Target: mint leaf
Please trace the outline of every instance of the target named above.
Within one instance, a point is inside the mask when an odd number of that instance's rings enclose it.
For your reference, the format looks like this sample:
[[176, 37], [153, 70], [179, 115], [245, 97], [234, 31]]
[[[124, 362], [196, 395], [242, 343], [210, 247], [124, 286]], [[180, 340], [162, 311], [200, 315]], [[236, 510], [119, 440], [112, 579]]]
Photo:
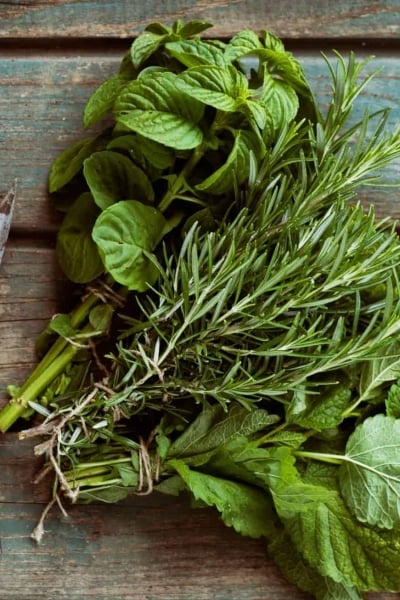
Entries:
[[85, 107], [83, 115], [83, 123], [85, 127], [90, 127], [109, 113], [112, 109], [115, 100], [128, 81], [127, 78], [119, 74], [118, 74], [111, 77], [98, 87], [90, 97]]
[[279, 418], [262, 409], [255, 409], [251, 411], [241, 406], [234, 404], [229, 409], [227, 414], [219, 404], [204, 408], [200, 414], [195, 420], [169, 448], [168, 457], [177, 457], [181, 458], [208, 452], [224, 445], [229, 441], [238, 436], [248, 436], [275, 423]]
[[247, 81], [244, 75], [231, 66], [227, 67], [221, 67], [206, 65], [190, 68], [180, 74], [177, 78], [176, 84], [179, 89], [198, 101], [224, 111], [231, 112], [236, 111], [240, 105], [242, 100], [248, 96]]
[[224, 164], [216, 171], [200, 183], [196, 185], [196, 189], [213, 194], [219, 195], [231, 191], [237, 185], [241, 184], [247, 180], [252, 161], [259, 158], [261, 153], [259, 138], [253, 132], [242, 130], [237, 130], [235, 134], [234, 144]]
[[84, 160], [90, 156], [94, 152], [103, 148], [105, 144], [104, 136], [99, 136], [86, 138], [77, 142], [58, 155], [51, 167], [49, 178], [49, 189], [50, 193], [58, 191], [75, 177], [79, 173], [83, 166]]
[[169, 37], [168, 33], [155, 33], [150, 31], [146, 31], [137, 37], [131, 45], [131, 59], [134, 67], [139, 68], [164, 42]]
[[193, 39], [166, 43], [167, 50], [180, 62], [188, 68], [203, 65], [214, 65], [224, 67], [228, 64], [224, 56], [224, 52], [214, 45], [198, 39]]
[[334, 381], [330, 384], [318, 387], [309, 391], [307, 389], [296, 391], [290, 404], [287, 409], [286, 417], [289, 423], [293, 423], [303, 427], [321, 431], [338, 426], [344, 419], [343, 414], [345, 410], [349, 405], [351, 397], [351, 391], [349, 381], [344, 375], [339, 375], [343, 380], [336, 383]]
[[348, 511], [338, 494], [332, 491], [325, 501], [310, 503], [310, 509], [287, 515], [284, 520], [285, 527], [297, 548], [301, 553], [306, 561], [322, 575], [351, 588], [353, 587], [361, 591], [398, 591], [400, 587], [400, 543], [398, 531], [381, 531], [363, 525], [356, 521]]
[[144, 136], [167, 146], [181, 150], [194, 148], [202, 142], [203, 138], [202, 130], [198, 124], [203, 115], [204, 108], [200, 102], [194, 98], [190, 99], [177, 89], [178, 76], [168, 72], [157, 72], [142, 76], [139, 80], [129, 83], [124, 89], [115, 102], [114, 111], [117, 122], [134, 131]]
[[397, 419], [400, 418], [400, 387], [398, 383], [391, 385], [385, 402], [387, 415], [393, 417]]
[[255, 49], [260, 48], [264, 48], [256, 33], [250, 30], [243, 30], [232, 37], [225, 49], [225, 59], [228, 61], [233, 62], [254, 52]]
[[272, 121], [272, 127], [276, 130], [280, 130], [296, 117], [299, 107], [299, 100], [295, 90], [287, 83], [274, 77], [265, 69], [262, 93], [259, 101], [265, 104]]
[[388, 529], [400, 527], [400, 420], [380, 414], [366, 420], [356, 428], [349, 438], [346, 447], [346, 459], [340, 468], [340, 488], [343, 496], [349, 508], [359, 521], [364, 522], [370, 525]]
[[197, 35], [212, 27], [213, 27], [213, 23], [197, 19], [193, 19], [183, 24], [179, 29], [178, 34], [183, 38], [187, 38], [191, 36]]
[[97, 247], [92, 238], [92, 229], [100, 212], [93, 199], [90, 193], [81, 194], [69, 209], [60, 227], [57, 239], [56, 247], [57, 259], [64, 272], [71, 281], [78, 283], [88, 283], [100, 275], [104, 270], [104, 266], [100, 257]]
[[84, 163], [84, 175], [91, 192], [97, 205], [103, 210], [115, 202], [122, 200], [137, 200], [150, 205], [154, 199], [154, 192], [150, 181], [144, 171], [137, 166], [127, 157], [119, 153], [108, 150], [92, 154]]
[[254, 538], [268, 537], [271, 531], [271, 525], [276, 518], [270, 498], [267, 493], [245, 484], [231, 481], [189, 469], [183, 461], [174, 459], [168, 462], [169, 466], [176, 470], [196, 500], [200, 500], [208, 506], [214, 506], [221, 514], [222, 519], [227, 526], [231, 526], [240, 534]]
[[381, 394], [382, 386], [399, 378], [400, 374], [400, 344], [397, 342], [385, 347], [381, 352], [381, 356], [378, 354], [377, 358], [364, 363], [361, 373], [359, 388], [360, 397], [360, 401], [368, 401], [372, 400]]
[[302, 590], [311, 594], [318, 600], [362, 600], [360, 594], [353, 588], [335, 582], [331, 579], [321, 575], [305, 561], [302, 555], [293, 545], [291, 538], [286, 532], [281, 532], [268, 546], [268, 551], [287, 579]]
[[93, 229], [92, 236], [97, 246], [105, 266], [115, 280], [133, 290], [143, 291], [156, 280], [158, 271], [146, 254], [152, 251], [161, 239], [163, 235], [166, 222], [162, 214], [155, 208], [141, 204], [140, 202], [127, 200], [112, 205], [100, 214]]

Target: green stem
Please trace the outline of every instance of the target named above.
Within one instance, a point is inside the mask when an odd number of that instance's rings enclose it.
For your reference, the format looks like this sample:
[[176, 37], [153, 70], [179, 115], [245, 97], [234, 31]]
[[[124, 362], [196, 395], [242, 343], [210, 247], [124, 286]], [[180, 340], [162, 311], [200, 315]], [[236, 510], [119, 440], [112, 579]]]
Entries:
[[193, 170], [204, 154], [206, 148], [204, 144], [199, 145], [193, 152], [180, 173], [171, 187], [166, 193], [159, 204], [158, 208], [161, 212], [165, 212], [175, 198], [179, 195], [186, 183], [187, 178]]
[[[70, 344], [67, 345], [62, 352], [58, 354], [44, 370], [40, 363], [37, 369], [22, 387], [18, 397], [11, 400], [0, 412], [0, 431], [4, 433], [20, 418], [28, 407], [30, 401], [35, 401], [40, 394], [50, 385], [55, 378], [62, 373], [77, 353], [82, 348], [78, 345]], [[93, 330], [92, 326], [88, 324], [82, 330], [83, 333], [89, 333]]]
[[309, 451], [296, 451], [295, 455], [302, 458], [309, 458], [323, 462], [326, 462], [332, 464], [340, 465], [346, 458], [336, 454], [322, 453], [315, 452]]

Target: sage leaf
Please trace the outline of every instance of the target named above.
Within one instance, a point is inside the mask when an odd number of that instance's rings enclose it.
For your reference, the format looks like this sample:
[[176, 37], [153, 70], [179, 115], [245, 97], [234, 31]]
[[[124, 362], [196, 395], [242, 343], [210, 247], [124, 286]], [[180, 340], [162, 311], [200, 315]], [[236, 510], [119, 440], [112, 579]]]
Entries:
[[399, 528], [400, 524], [400, 420], [379, 414], [366, 420], [358, 426], [349, 438], [346, 447], [346, 459], [340, 468], [340, 488], [349, 508], [359, 521], [364, 522], [370, 525], [388, 529]]
[[154, 199], [154, 192], [150, 181], [144, 171], [137, 166], [127, 157], [119, 153], [107, 150], [92, 154], [84, 163], [84, 175], [91, 192], [97, 205], [103, 210], [115, 202], [130, 199], [140, 201], [146, 204], [151, 204]]
[[179, 89], [198, 101], [216, 108], [223, 111], [230, 112], [236, 111], [240, 105], [241, 101], [248, 96], [247, 81], [244, 75], [230, 65], [227, 68], [207, 65], [202, 66], [189, 68], [178, 76], [176, 83]]
[[272, 503], [267, 494], [257, 488], [244, 484], [212, 476], [198, 471], [192, 470], [181, 460], [174, 459], [169, 462], [170, 467], [174, 468], [180, 476], [196, 500], [200, 500], [208, 506], [214, 506], [220, 513], [225, 525], [233, 527], [239, 533], [253, 538], [268, 537], [270, 530], [270, 524], [275, 518]]
[[190, 99], [176, 88], [178, 76], [168, 72], [154, 72], [128, 84], [115, 102], [114, 109], [116, 120], [127, 128], [155, 141], [180, 150], [195, 148], [203, 141], [203, 132], [198, 124], [203, 115], [204, 108], [200, 102], [194, 98]]
[[100, 212], [93, 199], [91, 193], [84, 193], [78, 197], [65, 216], [58, 233], [56, 246], [56, 250], [58, 261], [64, 272], [71, 281], [78, 283], [88, 283], [100, 275], [105, 270], [96, 245], [92, 239], [91, 235], [94, 224]]
[[116, 281], [126, 286], [131, 290], [145, 291], [149, 284], [153, 284], [158, 274], [153, 262], [149, 259], [148, 255], [156, 246], [163, 236], [166, 221], [162, 214], [156, 209], [133, 200], [119, 202], [110, 206], [100, 214], [93, 228], [92, 236], [97, 246], [102, 259], [106, 268]]

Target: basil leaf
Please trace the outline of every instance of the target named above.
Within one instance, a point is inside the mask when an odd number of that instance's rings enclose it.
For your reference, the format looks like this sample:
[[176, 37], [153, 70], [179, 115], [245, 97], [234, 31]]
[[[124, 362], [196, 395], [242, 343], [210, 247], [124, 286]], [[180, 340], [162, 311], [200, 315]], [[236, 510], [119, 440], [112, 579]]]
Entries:
[[151, 183], [146, 174], [127, 157], [115, 152], [107, 150], [95, 153], [89, 158], [85, 160], [84, 167], [84, 175], [97, 205], [103, 210], [115, 202], [122, 200], [133, 199], [141, 201], [146, 204], [152, 203], [154, 199], [154, 192]]
[[156, 209], [133, 200], [119, 202], [110, 206], [100, 214], [93, 228], [92, 237], [96, 243], [106, 269], [116, 281], [126, 286], [131, 290], [145, 291], [149, 284], [153, 284], [157, 277], [158, 271], [147, 255], [154, 249], [162, 237], [166, 226], [166, 222], [162, 214]]
[[266, 493], [254, 487], [245, 484], [227, 480], [190, 469], [183, 461], [174, 459], [167, 464], [176, 470], [196, 500], [200, 500], [208, 506], [214, 506], [221, 514], [222, 519], [227, 526], [232, 526], [238, 533], [254, 538], [268, 536], [270, 529], [269, 522], [272, 522], [275, 517], [271, 500]]
[[78, 283], [86, 283], [91, 281], [97, 277], [104, 271], [104, 267], [96, 246], [91, 237], [92, 229], [100, 211], [96, 205], [90, 193], [84, 193], [78, 197], [65, 216], [60, 228], [57, 239], [56, 250], [58, 260], [64, 272], [71, 281]]
[[199, 190], [218, 195], [229, 192], [234, 188], [236, 184], [240, 185], [248, 179], [251, 164], [254, 159], [260, 159], [261, 152], [259, 139], [252, 131], [238, 130], [235, 134], [234, 144], [224, 164], [215, 172], [200, 183], [194, 187]]
[[346, 447], [346, 459], [340, 467], [340, 488], [348, 506], [357, 519], [370, 525], [388, 529], [400, 527], [400, 420], [380, 414], [365, 420], [362, 424], [358, 426], [349, 438]]
[[204, 41], [197, 39], [168, 42], [165, 46], [170, 53], [180, 62], [187, 67], [194, 67], [202, 65], [215, 65], [224, 67], [228, 64], [224, 57], [224, 53], [217, 47]]
[[170, 147], [178, 149], [193, 149], [203, 141], [203, 133], [198, 124], [202, 118], [204, 109], [201, 103], [195, 99], [190, 99], [177, 89], [177, 76], [168, 72], [156, 72], [145, 76], [127, 85], [115, 103], [114, 109], [117, 122], [132, 130], [137, 132], [143, 136]]
[[245, 76], [232, 66], [222, 67], [203, 65], [204, 66], [194, 67], [186, 70], [177, 77], [176, 86], [182, 91], [204, 104], [212, 106], [223, 111], [232, 112], [236, 111], [242, 100], [246, 98], [248, 94], [247, 83]]

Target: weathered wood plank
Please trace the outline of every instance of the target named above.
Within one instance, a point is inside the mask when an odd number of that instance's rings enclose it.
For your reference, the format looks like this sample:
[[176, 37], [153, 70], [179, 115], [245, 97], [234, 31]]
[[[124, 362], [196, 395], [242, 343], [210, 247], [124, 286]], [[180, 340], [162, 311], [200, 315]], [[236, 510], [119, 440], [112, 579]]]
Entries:
[[[0, 137], [3, 147], [7, 149], [0, 164], [0, 181], [5, 190], [16, 177], [18, 181], [17, 202], [13, 227], [31, 232], [45, 229], [53, 230], [57, 227], [58, 217], [48, 201], [46, 191], [49, 166], [58, 153], [70, 144], [88, 134], [82, 130], [81, 119], [83, 107], [92, 90], [116, 70], [122, 55], [116, 52], [100, 55], [88, 52], [78, 55], [74, 53], [59, 51], [51, 54], [37, 53], [26, 56], [24, 52], [10, 54], [4, 53], [0, 61], [0, 122], [2, 126]], [[400, 70], [400, 57], [380, 54], [367, 69], [383, 68], [365, 90], [356, 103], [355, 118], [359, 118], [364, 110], [374, 111], [389, 106], [392, 112], [388, 125], [389, 130], [400, 122], [400, 101], [399, 92]], [[323, 108], [329, 97], [330, 81], [325, 63], [317, 54], [298, 52], [297, 56], [301, 61]], [[365, 202], [375, 202], [378, 215], [400, 216], [400, 206], [398, 202], [398, 191], [394, 188], [387, 188], [377, 193], [373, 190], [365, 190], [362, 195]], [[384, 174], [387, 181], [399, 181], [400, 161]]]
[[[57, 598], [70, 600], [123, 598], [127, 600], [224, 600], [228, 599], [253, 600], [307, 600], [309, 596], [288, 585], [267, 555], [264, 542], [242, 538], [223, 525], [215, 513], [208, 509], [191, 510], [184, 499], [176, 500], [155, 495], [148, 497], [133, 497], [117, 505], [68, 506], [70, 518], [65, 520], [56, 508], [52, 510], [46, 523], [46, 533], [41, 545], [37, 546], [28, 538], [39, 518], [48, 497], [48, 487], [31, 485], [37, 463], [32, 458], [32, 442], [17, 443], [15, 434], [8, 434], [0, 439], [0, 534], [2, 549], [0, 565], [1, 600], [53, 600]], [[393, 600], [400, 595], [370, 594], [368, 600]]]
[[228, 36], [245, 27], [258, 29], [269, 28], [279, 35], [289, 38], [357, 37], [362, 39], [371, 38], [396, 38], [400, 31], [400, 1], [396, 0], [389, 2], [377, 0], [371, 2], [339, 0], [332, 2], [328, 0], [301, 2], [282, 0], [278, 2], [266, 2], [262, 0], [214, 0], [210, 2], [202, 0], [173, 0], [140, 2], [128, 0], [119, 0], [118, 4], [111, 0], [88, 1], [54, 0], [50, 3], [37, 0], [26, 2], [10, 0], [1, 3], [0, 24], [1, 38], [12, 37], [113, 37], [118, 38], [131, 37], [141, 31], [146, 24], [155, 21], [170, 23], [177, 19], [187, 20], [193, 18], [214, 22], [213, 36]]

